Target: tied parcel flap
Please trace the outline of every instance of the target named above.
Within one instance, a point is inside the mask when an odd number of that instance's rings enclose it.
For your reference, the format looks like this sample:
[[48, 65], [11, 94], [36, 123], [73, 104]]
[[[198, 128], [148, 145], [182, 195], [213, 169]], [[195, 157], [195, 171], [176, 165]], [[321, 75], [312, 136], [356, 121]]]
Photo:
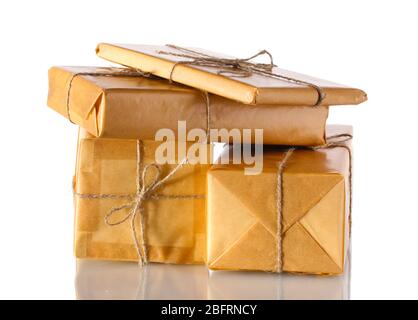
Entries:
[[[105, 223], [105, 217], [112, 209], [133, 201], [125, 195], [135, 195], [137, 171], [137, 141], [93, 138], [80, 129], [75, 186], [75, 202], [76, 212], [75, 235], [75, 253], [78, 258], [137, 261], [138, 255], [132, 235], [130, 221], [111, 226]], [[206, 251], [205, 225], [205, 202], [207, 165], [192, 165], [186, 164], [151, 196], [159, 197], [144, 199], [142, 217], [147, 260], [153, 262], [188, 264], [203, 263]], [[155, 163], [154, 153], [159, 143], [151, 141], [142, 141], [142, 165]], [[121, 220], [127, 215], [129, 208], [113, 213], [112, 220]], [[163, 176], [170, 172], [175, 165], [160, 165]], [[136, 229], [141, 236], [140, 219], [135, 219]], [[146, 180], [153, 180], [151, 174]], [[100, 195], [97, 198], [88, 195]]]
[[[302, 145], [318, 145], [324, 143], [325, 125], [328, 114], [328, 107], [324, 106], [315, 107], [287, 106], [246, 105], [214, 95], [209, 95], [209, 106], [204, 93], [182, 85], [170, 84], [167, 80], [122, 74], [120, 69], [110, 68], [78, 67], [54, 67], [49, 70], [49, 86], [48, 105], [95, 136], [111, 138], [154, 140], [158, 130], [162, 128], [171, 129], [178, 138], [178, 121], [186, 121], [187, 132], [196, 128], [206, 131], [208, 127], [214, 129], [239, 129], [242, 135], [242, 129], [263, 129], [263, 139], [265, 144]], [[228, 137], [219, 139], [227, 143]], [[103, 76], [108, 73], [113, 76]]]
[[[282, 271], [298, 273], [321, 274], [339, 274], [343, 272], [348, 244], [349, 230], [349, 152], [344, 147], [315, 150], [295, 150], [287, 162], [283, 172], [282, 195], [283, 193], [281, 251]], [[279, 256], [277, 230], [278, 223], [277, 204], [278, 176], [278, 165], [287, 152], [276, 147], [264, 152], [264, 170], [259, 176], [244, 175], [242, 165], [217, 165], [212, 167], [208, 174], [208, 264], [211, 269], [277, 271], [277, 263]], [[333, 127], [331, 131], [341, 133], [350, 133], [351, 127]]]
[[366, 94], [361, 90], [338, 84], [269, 65], [271, 55], [264, 50], [259, 54], [266, 56], [268, 63], [258, 63], [251, 59], [240, 59], [200, 49], [184, 48], [172, 45], [161, 46], [145, 45], [100, 43], [97, 47], [96, 52], [98, 56], [107, 60], [145, 72], [149, 72], [163, 78], [168, 79], [205, 91], [247, 104], [300, 105], [342, 105], [359, 104], [367, 99]]

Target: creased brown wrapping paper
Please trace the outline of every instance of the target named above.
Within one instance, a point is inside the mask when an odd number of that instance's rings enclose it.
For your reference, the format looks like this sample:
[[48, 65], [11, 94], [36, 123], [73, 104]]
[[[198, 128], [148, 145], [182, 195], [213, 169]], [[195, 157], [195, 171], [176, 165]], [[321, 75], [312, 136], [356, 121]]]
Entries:
[[[206, 131], [208, 118], [206, 100], [202, 92], [186, 86], [171, 84], [163, 79], [139, 77], [78, 75], [71, 81], [74, 75], [81, 72], [109, 72], [116, 69], [88, 67], [54, 67], [49, 70], [49, 86], [48, 105], [62, 115], [68, 118], [67, 99], [70, 84], [69, 108], [71, 120], [97, 137], [132, 139], [154, 140], [156, 132], [162, 128], [172, 129], [178, 138], [178, 121], [186, 121], [187, 131], [198, 128]], [[263, 105], [252, 106], [239, 103], [214, 95], [210, 95], [210, 128], [230, 130], [234, 128], [241, 129], [263, 129], [264, 144], [301, 145], [319, 145], [324, 143], [325, 122], [328, 116], [328, 107], [324, 106], [313, 107], [293, 106]]]
[[[297, 273], [322, 274], [339, 274], [343, 272], [348, 245], [349, 225], [349, 187], [348, 183], [349, 167], [349, 153], [344, 147], [314, 151], [310, 150], [296, 150], [287, 163], [283, 176], [283, 189], [282, 242], [283, 271]], [[244, 175], [242, 165], [214, 165], [208, 173], [208, 264], [211, 269], [276, 271], [277, 254], [277, 240], [276, 236], [277, 224], [276, 194], [277, 186], [277, 163], [281, 161], [285, 153], [274, 148], [264, 152], [264, 168], [262, 173], [256, 176]], [[332, 127], [329, 134], [351, 132], [351, 127]]]
[[[134, 44], [118, 44], [100, 43], [97, 47], [96, 52], [98, 56], [110, 61], [154, 74], [160, 77], [168, 79], [221, 96], [247, 104], [305, 105], [310, 106], [315, 105], [318, 99], [318, 93], [313, 86], [291, 82], [255, 73], [248, 76], [243, 76], [238, 72], [234, 77], [234, 71], [237, 72], [237, 68], [227, 68], [228, 72], [220, 67], [210, 67], [187, 63], [193, 61], [193, 58], [187, 58], [178, 55], [189, 54], [180, 48], [169, 45], [161, 46]], [[286, 77], [306, 82], [320, 87], [324, 95], [321, 105], [358, 104], [368, 99], [362, 90], [342, 85], [294, 72], [275, 67], [270, 72]], [[202, 49], [188, 48], [196, 52], [206, 54], [216, 58], [236, 59], [237, 58], [211, 52]], [[252, 60], [246, 62], [256, 62]]]
[[[157, 194], [169, 196], [200, 195], [198, 199], [150, 199], [144, 201], [145, 231], [145, 241], [148, 252], [148, 261], [181, 264], [199, 264], [204, 262], [206, 250], [206, 240], [205, 229], [206, 223], [205, 207], [206, 179], [207, 165], [185, 165], [165, 184], [157, 190]], [[124, 140], [95, 138], [80, 129], [75, 182], [75, 192], [79, 194], [135, 194], [136, 188], [136, 140]], [[87, 258], [111, 260], [138, 261], [129, 221], [115, 226], [110, 226], [105, 223], [104, 218], [111, 208], [122, 205], [130, 201], [126, 199], [86, 199], [75, 196], [75, 255], [79, 258]], [[160, 143], [149, 141], [143, 141], [143, 149], [144, 153], [143, 164], [154, 163], [155, 150]], [[175, 165], [162, 165], [163, 176], [176, 166]], [[116, 219], [124, 216], [128, 211], [119, 213]], [[141, 229], [137, 222], [137, 230]]]

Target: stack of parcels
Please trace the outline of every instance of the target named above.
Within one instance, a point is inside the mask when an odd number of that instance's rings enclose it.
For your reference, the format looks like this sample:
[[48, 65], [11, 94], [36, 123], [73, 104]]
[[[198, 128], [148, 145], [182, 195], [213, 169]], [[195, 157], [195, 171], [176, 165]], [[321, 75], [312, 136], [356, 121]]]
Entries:
[[[97, 55], [125, 67], [54, 67], [50, 69], [48, 105], [72, 122], [80, 126], [74, 187], [75, 215], [75, 253], [78, 258], [187, 264], [206, 264], [213, 270], [256, 270], [313, 274], [338, 274], [343, 272], [349, 240], [349, 230], [351, 175], [351, 144], [346, 137], [351, 137], [351, 128], [347, 126], [325, 127], [330, 105], [359, 104], [367, 99], [363, 91], [278, 68], [271, 64], [255, 63], [195, 49], [187, 49], [169, 45], [164, 47], [100, 44], [97, 48]], [[227, 143], [224, 154], [233, 152], [242, 145], [234, 145], [230, 135], [211, 136], [214, 129], [244, 133], [245, 129], [263, 129], [264, 153], [258, 156], [264, 168], [259, 175], [244, 175], [245, 164], [212, 163], [213, 142]], [[209, 139], [198, 144], [182, 141], [197, 130], [208, 135]], [[168, 152], [169, 135], [162, 142], [159, 136], [160, 129], [172, 129], [176, 147]], [[184, 162], [184, 155], [199, 152], [199, 162]], [[327, 135], [345, 138], [339, 143], [327, 141]], [[278, 181], [278, 166], [284, 167]], [[251, 143], [258, 142], [251, 136]]]

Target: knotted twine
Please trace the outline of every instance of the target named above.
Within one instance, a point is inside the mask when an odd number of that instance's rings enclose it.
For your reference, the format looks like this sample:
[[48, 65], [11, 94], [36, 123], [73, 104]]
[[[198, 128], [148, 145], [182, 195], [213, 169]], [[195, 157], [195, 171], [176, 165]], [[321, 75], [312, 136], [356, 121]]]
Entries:
[[[160, 180], [161, 170], [159, 166], [155, 164], [146, 165], [140, 172], [141, 163], [140, 140], [137, 140], [137, 190], [135, 195], [97, 194], [83, 194], [75, 193], [79, 198], [94, 199], [134, 198], [131, 202], [111, 209], [105, 216], [105, 223], [111, 226], [119, 225], [130, 219], [132, 234], [140, 265], [147, 264], [147, 253], [144, 235], [143, 210], [143, 201], [150, 199], [162, 199], [161, 195], [153, 194], [154, 190], [161, 186], [187, 162], [187, 158], [183, 159], [167, 176]], [[250, 77], [253, 73], [301, 85], [306, 85], [315, 89], [319, 93], [315, 106], [319, 106], [325, 97], [322, 88], [310, 82], [278, 74], [273, 72], [274, 64], [272, 55], [266, 50], [262, 50], [253, 56], [241, 59], [221, 58], [178, 46], [168, 44], [167, 47], [181, 51], [177, 53], [162, 51], [157, 53], [191, 59], [189, 60], [175, 62], [171, 70], [169, 80], [173, 81], [172, 77], [176, 66], [183, 64], [219, 68], [218, 74], [239, 77]], [[278, 180], [276, 193], [277, 199], [277, 230], [278, 248], [277, 269], [280, 273], [282, 269], [282, 235], [283, 180], [282, 175], [287, 162], [294, 150], [302, 148], [289, 148], [284, 158], [278, 165]], [[113, 68], [106, 72], [78, 72], [73, 74], [69, 81], [66, 104], [67, 117], [72, 124], [70, 108], [70, 95], [73, 81], [78, 75], [97, 76], [125, 76], [130, 77], [134, 76], [153, 77], [151, 73], [128, 67], [130, 68]], [[340, 147], [344, 147], [349, 151], [350, 163], [350, 171], [349, 175], [350, 185], [350, 226], [351, 223], [351, 151], [348, 147], [335, 142], [329, 141], [325, 145], [316, 147], [308, 147], [308, 149], [314, 150]], [[205, 100], [207, 117], [206, 134], [206, 143], [210, 138], [210, 100], [208, 92], [202, 91]], [[132, 209], [124, 218], [113, 223], [109, 221], [115, 212], [128, 208]], [[149, 186], [145, 186], [145, 177], [152, 166], [157, 170], [157, 175]], [[262, 55], [267, 55], [271, 63], [256, 63], [250, 61]], [[141, 235], [140, 242], [138, 238], [135, 223], [138, 213], [140, 217]], [[195, 198], [201, 196], [195, 195], [189, 196], [162, 196], [166, 198]], [[328, 141], [343, 136], [351, 140], [351, 135], [343, 135], [329, 136]]]
[[[161, 167], [156, 164], [148, 164], [141, 168], [142, 158], [142, 142], [137, 139], [137, 145], [136, 194], [90, 194], [74, 193], [75, 196], [81, 199], [127, 199], [130, 201], [122, 205], [111, 208], [104, 218], [105, 224], [109, 226], [114, 226], [122, 224], [129, 220], [133, 239], [138, 258], [138, 262], [142, 266], [148, 262], [148, 255], [146, 246], [145, 235], [144, 210], [143, 203], [147, 200], [172, 199], [203, 199], [204, 195], [166, 195], [156, 194], [155, 191], [163, 185], [187, 163], [187, 157], [182, 160], [175, 168], [168, 173], [165, 177], [161, 178]], [[74, 123], [71, 118], [70, 97], [72, 85], [75, 78], [80, 75], [89, 76], [97, 76], [116, 77], [120, 76], [131, 77], [145, 77], [150, 78], [155, 76], [150, 73], [144, 72], [140, 69], [124, 68], [108, 68], [103, 71], [89, 72], [77, 72], [73, 74], [69, 80], [66, 101], [66, 105], [67, 117], [70, 122]], [[204, 143], [209, 142], [210, 126], [210, 100], [208, 92], [202, 91], [206, 107], [206, 139]], [[129, 208], [128, 214], [121, 219], [111, 223], [110, 220], [114, 214]], [[157, 171], [151, 183], [147, 185], [144, 181], [152, 168]], [[141, 231], [139, 240], [136, 228], [136, 220], [139, 216], [139, 223]]]
[[[187, 157], [181, 161], [166, 175], [162, 177], [161, 167], [154, 163], [148, 164], [142, 167], [142, 152], [143, 146], [141, 141], [137, 139], [136, 148], [136, 190], [135, 194], [95, 194], [73, 193], [77, 197], [83, 199], [97, 200], [104, 199], [126, 199], [129, 201], [121, 205], [113, 207], [105, 214], [104, 221], [107, 226], [116, 226], [129, 221], [133, 240], [137, 254], [139, 265], [145, 265], [148, 261], [148, 255], [145, 238], [145, 225], [144, 218], [145, 212], [144, 205], [144, 201], [150, 200], [171, 199], [203, 199], [204, 195], [164, 195], [158, 194], [155, 192], [174, 176], [187, 162]], [[115, 214], [128, 208], [128, 213], [123, 217], [112, 222], [111, 219]], [[156, 172], [149, 184], [146, 183], [146, 177], [150, 174], [152, 169]], [[138, 235], [136, 224], [137, 217], [141, 230], [139, 238]]]
[[[281, 80], [300, 85], [308, 86], [316, 90], [318, 97], [314, 106], [320, 105], [325, 98], [325, 94], [321, 87], [311, 82], [305, 81], [273, 72], [273, 68], [277, 66], [273, 63], [273, 55], [266, 50], [262, 50], [255, 54], [247, 58], [222, 58], [179, 46], [169, 44], [165, 45], [180, 52], [178, 53], [161, 50], [157, 52], [160, 54], [169, 55], [189, 59], [175, 62], [172, 67], [169, 78], [170, 82], [173, 82], [173, 75], [175, 68], [179, 65], [191, 65], [216, 68], [220, 69], [216, 74], [237, 77], [248, 77], [254, 74], [260, 75]], [[79, 75], [94, 76], [103, 76], [114, 77], [118, 76], [135, 77], [156, 77], [150, 72], [145, 72], [139, 69], [130, 67], [124, 68], [109, 68], [105, 71], [93, 72], [77, 72], [72, 75], [69, 82], [66, 100], [66, 109], [67, 117], [70, 122], [74, 123], [71, 118], [70, 97], [71, 90], [74, 79]], [[210, 139], [210, 102], [208, 92], [202, 91], [205, 100], [207, 117], [206, 136], [208, 142]], [[267, 55], [270, 61], [269, 63], [260, 63], [252, 62], [252, 60], [263, 55]]]
[[351, 235], [351, 224], [352, 202], [352, 152], [350, 147], [345, 143], [352, 139], [352, 134], [343, 134], [338, 134], [327, 137], [327, 141], [324, 145], [309, 147], [291, 147], [286, 151], [282, 160], [277, 163], [277, 173], [276, 196], [277, 229], [276, 230], [276, 249], [277, 255], [275, 271], [280, 274], [283, 269], [283, 249], [282, 245], [283, 237], [283, 207], [284, 203], [283, 192], [284, 188], [283, 183], [283, 174], [287, 164], [295, 150], [313, 150], [313, 151], [337, 148], [343, 148], [348, 151], [349, 161], [349, 173], [348, 177], [349, 189], [349, 231]]
[[[247, 58], [223, 58], [212, 55], [187, 48], [177, 46], [170, 44], [166, 44], [167, 47], [178, 51], [179, 53], [161, 50], [157, 51], [159, 54], [188, 59], [175, 62], [171, 70], [169, 79], [172, 83], [173, 79], [173, 75], [175, 68], [179, 65], [189, 65], [221, 69], [216, 74], [227, 76], [244, 78], [256, 74], [271, 78], [277, 79], [299, 85], [303, 85], [315, 89], [318, 95], [316, 103], [313, 105], [317, 106], [321, 104], [325, 97], [325, 93], [321, 87], [311, 82], [298, 79], [273, 72], [273, 68], [278, 66], [274, 64], [272, 54], [266, 50], [262, 50], [255, 54]], [[270, 61], [269, 63], [260, 63], [252, 62], [253, 59], [263, 55], [267, 55]]]

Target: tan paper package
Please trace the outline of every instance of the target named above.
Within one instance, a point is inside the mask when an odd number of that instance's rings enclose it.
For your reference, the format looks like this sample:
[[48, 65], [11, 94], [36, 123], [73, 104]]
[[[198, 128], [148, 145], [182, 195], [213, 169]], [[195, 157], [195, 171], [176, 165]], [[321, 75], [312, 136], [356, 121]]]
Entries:
[[[48, 106], [82, 127], [96, 137], [154, 140], [158, 130], [162, 128], [171, 129], [178, 138], [178, 121], [186, 121], [187, 133], [196, 128], [206, 131], [208, 128], [217, 129], [239, 129], [242, 136], [242, 129], [263, 129], [264, 144], [300, 145], [319, 145], [324, 143], [325, 124], [328, 114], [328, 106], [311, 107], [283, 106], [255, 106], [245, 105], [214, 95], [209, 95], [209, 103], [207, 103], [206, 95], [200, 91], [186, 86], [171, 84], [163, 79], [129, 76], [129, 73], [121, 73], [120, 69], [110, 68], [78, 67], [54, 67], [49, 70], [49, 85]], [[225, 143], [229, 137], [216, 139]], [[111, 73], [114, 76], [104, 76]], [[254, 139], [254, 132], [250, 133]]]
[[[295, 150], [288, 158], [280, 175], [279, 168], [288, 152], [276, 147], [264, 151], [264, 168], [260, 175], [244, 175], [242, 165], [214, 165], [208, 173], [208, 265], [210, 269], [229, 270], [257, 270], [275, 272], [286, 272], [312, 274], [339, 274], [343, 272], [349, 240], [350, 182], [350, 153], [346, 148], [350, 145], [349, 141], [340, 144], [346, 147], [337, 146], [315, 150]], [[351, 134], [351, 127], [341, 126], [330, 128], [330, 134]]]
[[[368, 99], [366, 94], [361, 90], [294, 72], [278, 68], [274, 65], [271, 55], [265, 51], [246, 59], [240, 59], [200, 49], [187, 48], [171, 45], [162, 46], [100, 43], [97, 47], [96, 52], [98, 56], [107, 60], [145, 72], [149, 72], [161, 77], [221, 96], [247, 104], [300, 105], [312, 106], [317, 105], [341, 105], [358, 104]], [[253, 58], [264, 55], [269, 59], [267, 64], [254, 62]]]
[[[166, 178], [178, 164], [177, 154], [172, 156], [176, 164], [160, 164], [160, 176], [155, 164], [155, 151], [161, 143], [143, 140], [140, 146], [136, 140], [124, 140], [95, 138], [80, 129], [75, 182], [75, 257], [110, 260], [137, 261], [145, 256], [145, 262], [156, 262], [182, 264], [204, 264], [206, 249], [206, 213], [205, 202], [207, 165], [193, 165], [187, 164], [181, 167], [158, 188], [150, 189], [158, 182]], [[132, 234], [134, 226], [136, 235]]]

